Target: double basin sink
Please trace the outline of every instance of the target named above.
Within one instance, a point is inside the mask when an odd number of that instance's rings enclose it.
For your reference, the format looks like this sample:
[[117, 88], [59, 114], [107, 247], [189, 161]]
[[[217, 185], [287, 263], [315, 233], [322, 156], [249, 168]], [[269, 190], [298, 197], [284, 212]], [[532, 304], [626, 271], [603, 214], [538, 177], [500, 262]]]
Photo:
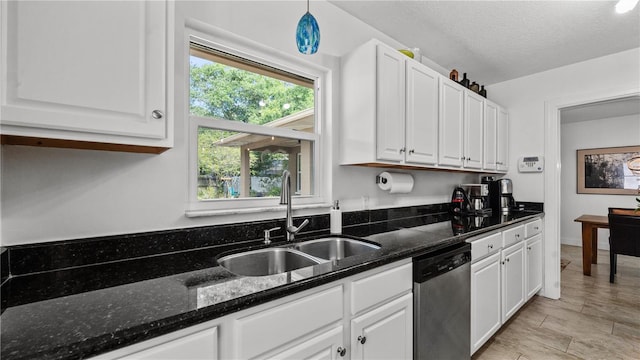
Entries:
[[236, 275], [247, 276], [265, 276], [292, 271], [297, 269], [335, 260], [339, 260], [348, 257], [363, 254], [380, 249], [380, 245], [373, 243], [343, 237], [326, 237], [302, 242], [286, 247], [274, 247], [237, 253], [218, 258], [219, 265]]

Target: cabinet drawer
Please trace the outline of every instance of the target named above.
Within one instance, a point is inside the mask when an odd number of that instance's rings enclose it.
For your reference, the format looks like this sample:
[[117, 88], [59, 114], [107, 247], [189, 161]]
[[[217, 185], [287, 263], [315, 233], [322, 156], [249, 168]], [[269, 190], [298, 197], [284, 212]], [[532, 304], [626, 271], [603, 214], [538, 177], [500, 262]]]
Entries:
[[413, 285], [412, 274], [412, 263], [411, 263], [387, 270], [352, 282], [351, 311], [355, 314], [374, 305], [401, 294], [406, 291], [410, 291]]
[[237, 357], [244, 359], [255, 358], [266, 352], [342, 319], [343, 315], [343, 289], [341, 285], [278, 306], [236, 320]]
[[470, 239], [471, 247], [471, 254], [472, 262], [482, 258], [486, 255], [499, 251], [502, 245], [502, 233], [495, 233], [495, 234], [480, 238]]
[[512, 244], [514, 244], [524, 239], [524, 224], [519, 226], [503, 231], [503, 242], [502, 247], [505, 248]]
[[536, 220], [525, 224], [525, 238], [529, 238], [537, 234], [541, 233], [542, 229], [542, 222], [541, 218]]

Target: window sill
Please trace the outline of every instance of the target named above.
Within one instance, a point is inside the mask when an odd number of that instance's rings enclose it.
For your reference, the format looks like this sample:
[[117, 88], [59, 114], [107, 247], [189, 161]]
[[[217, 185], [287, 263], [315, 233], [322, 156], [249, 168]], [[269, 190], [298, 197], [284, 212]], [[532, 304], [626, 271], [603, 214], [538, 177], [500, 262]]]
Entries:
[[[192, 218], [214, 216], [237, 215], [270, 212], [286, 212], [286, 205], [280, 205], [275, 207], [262, 207], [239, 209], [204, 210], [189, 210], [185, 211], [185, 217]], [[291, 209], [296, 210], [330, 208], [332, 204], [322, 203], [315, 204], [293, 205]]]

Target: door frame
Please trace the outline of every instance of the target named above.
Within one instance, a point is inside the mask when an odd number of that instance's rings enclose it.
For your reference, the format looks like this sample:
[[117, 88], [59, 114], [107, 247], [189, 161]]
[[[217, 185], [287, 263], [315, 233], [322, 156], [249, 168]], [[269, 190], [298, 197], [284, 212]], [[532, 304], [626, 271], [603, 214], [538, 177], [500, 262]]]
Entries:
[[544, 282], [542, 294], [546, 297], [554, 299], [560, 299], [560, 262], [561, 226], [560, 222], [561, 206], [561, 119], [560, 112], [563, 108], [634, 97], [640, 97], [640, 89], [610, 89], [589, 93], [577, 94], [545, 101], [545, 141], [544, 148], [546, 167], [544, 177], [544, 204], [545, 216], [544, 239], [544, 257], [545, 261], [544, 272]]

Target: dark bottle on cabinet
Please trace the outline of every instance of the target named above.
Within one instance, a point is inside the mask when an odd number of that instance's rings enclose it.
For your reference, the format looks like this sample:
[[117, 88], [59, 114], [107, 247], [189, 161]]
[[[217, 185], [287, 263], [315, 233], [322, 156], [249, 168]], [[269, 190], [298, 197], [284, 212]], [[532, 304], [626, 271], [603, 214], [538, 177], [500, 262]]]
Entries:
[[467, 77], [467, 73], [463, 73], [463, 78], [464, 79], [460, 80], [459, 84], [466, 88], [469, 88], [470, 81], [469, 80]]
[[487, 96], [487, 92], [485, 88], [484, 89], [484, 85], [482, 85], [480, 90], [479, 93], [482, 96], [486, 98]]
[[479, 84], [478, 85], [475, 81], [470, 85], [469, 89], [477, 93], [478, 93], [480, 89]]

